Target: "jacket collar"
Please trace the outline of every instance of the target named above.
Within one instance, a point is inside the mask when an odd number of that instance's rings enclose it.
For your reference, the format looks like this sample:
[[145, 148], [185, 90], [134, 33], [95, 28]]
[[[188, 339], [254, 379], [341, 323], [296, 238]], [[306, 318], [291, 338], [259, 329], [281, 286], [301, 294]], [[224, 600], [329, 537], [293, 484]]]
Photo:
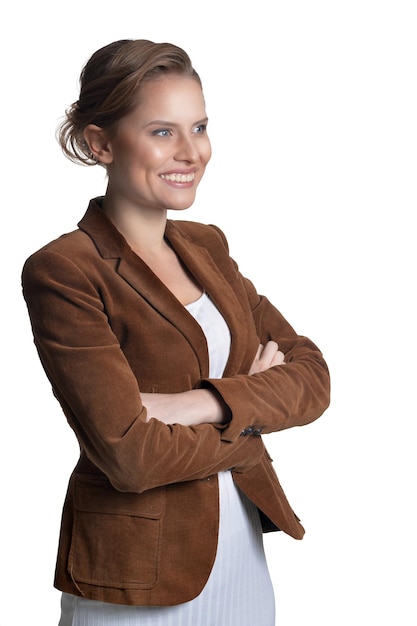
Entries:
[[[101, 208], [102, 197], [91, 200], [86, 213], [78, 225], [94, 242], [102, 259], [119, 259], [116, 270], [120, 276], [163, 316], [178, 328], [194, 347], [200, 346], [198, 355], [203, 378], [208, 376], [207, 363], [207, 349], [202, 350], [201, 346], [205, 346], [205, 342], [201, 340], [201, 328], [172, 293], [158, 278], [140, 257], [133, 252], [125, 239], [103, 212]], [[236, 371], [243, 356], [246, 344], [245, 337], [247, 332], [244, 312], [235, 293], [206, 248], [192, 241], [191, 237], [174, 221], [167, 220], [165, 236], [186, 267], [208, 294], [224, 317], [230, 329], [232, 345], [225, 375], [230, 371]]]

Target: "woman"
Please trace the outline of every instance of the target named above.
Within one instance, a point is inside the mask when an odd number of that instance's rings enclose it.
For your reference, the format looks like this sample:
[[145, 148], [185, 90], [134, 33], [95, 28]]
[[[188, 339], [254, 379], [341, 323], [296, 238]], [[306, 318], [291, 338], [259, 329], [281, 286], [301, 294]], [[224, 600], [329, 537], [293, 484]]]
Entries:
[[304, 531], [283, 493], [260, 435], [313, 421], [321, 415], [329, 403], [329, 373], [320, 351], [309, 339], [298, 336], [279, 312], [242, 276], [228, 254], [226, 239], [218, 228], [187, 221], [167, 220], [167, 210], [182, 211], [191, 205], [211, 154], [201, 82], [185, 52], [174, 45], [123, 39], [97, 51], [82, 70], [80, 98], [69, 110], [60, 131], [60, 143], [69, 158], [87, 164], [100, 164], [107, 169], [108, 183], [105, 197], [93, 199], [77, 230], [50, 243], [29, 258], [23, 270], [23, 286], [39, 355], [54, 392], [80, 444], [80, 458], [70, 480], [63, 515], [54, 585], [63, 592], [61, 625], [172, 624], [273, 626], [274, 598], [262, 545], [262, 531], [281, 530], [300, 540]]

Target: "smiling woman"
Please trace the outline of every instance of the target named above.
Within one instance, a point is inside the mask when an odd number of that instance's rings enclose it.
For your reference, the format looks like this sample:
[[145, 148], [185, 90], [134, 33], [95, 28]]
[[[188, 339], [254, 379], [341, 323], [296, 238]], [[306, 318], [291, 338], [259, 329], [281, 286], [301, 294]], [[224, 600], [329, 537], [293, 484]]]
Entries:
[[191, 206], [211, 153], [201, 82], [185, 52], [173, 45], [123, 39], [97, 51], [82, 71], [80, 99], [70, 107], [59, 134], [64, 153], [75, 162], [106, 167], [108, 178], [106, 196], [93, 199], [75, 231], [44, 246], [26, 261], [23, 272], [23, 287], [38, 352], [49, 380], [80, 445], [80, 458], [70, 479], [63, 512], [55, 584], [62, 592], [61, 626], [181, 625], [274, 626], [274, 596], [263, 547], [262, 532], [281, 530], [300, 540], [305, 530], [286, 499], [260, 435], [311, 422], [321, 415], [329, 404], [329, 373], [320, 350], [308, 339], [298, 335], [280, 313], [242, 274], [229, 256], [226, 238], [217, 227], [167, 218], [168, 208], [179, 212]]
[[[91, 153], [97, 161], [106, 166], [109, 178], [109, 183], [103, 208], [107, 214], [114, 217], [119, 214], [138, 216], [137, 206], [143, 211], [163, 210], [161, 217], [165, 218], [167, 209], [180, 210], [188, 208], [194, 202], [196, 190], [211, 155], [210, 143], [206, 131], [207, 119], [202, 91], [199, 82], [194, 79], [173, 74], [147, 83], [141, 90], [141, 104], [117, 123], [117, 133], [111, 132], [90, 123], [84, 130], [84, 136]], [[131, 229], [136, 232], [134, 224]]]

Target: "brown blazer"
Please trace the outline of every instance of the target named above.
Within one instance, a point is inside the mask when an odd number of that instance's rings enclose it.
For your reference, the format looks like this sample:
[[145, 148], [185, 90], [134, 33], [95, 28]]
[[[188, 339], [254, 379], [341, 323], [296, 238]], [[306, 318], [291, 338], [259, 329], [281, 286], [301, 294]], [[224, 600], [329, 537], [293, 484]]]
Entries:
[[[136, 254], [100, 209], [100, 198], [92, 201], [77, 230], [48, 244], [29, 258], [23, 269], [23, 288], [39, 355], [54, 392], [80, 444], [80, 459], [70, 479], [63, 512], [55, 581], [56, 587], [66, 592], [108, 602], [136, 605], [170, 605], [188, 601], [200, 593], [206, 582], [215, 558], [218, 527], [218, 471], [232, 469], [234, 481], [260, 510], [264, 531], [281, 529], [299, 540], [305, 532], [287, 501], [259, 435], [310, 422], [319, 417], [329, 404], [329, 375], [321, 353], [309, 339], [298, 336], [279, 312], [241, 274], [229, 256], [226, 240], [218, 228], [187, 221], [167, 221], [166, 238], [224, 316], [232, 335], [230, 356], [222, 379], [209, 380], [207, 345], [200, 326]], [[232, 419], [226, 427], [206, 424], [194, 427], [168, 426], [154, 418], [146, 422], [146, 409], [141, 403], [140, 392], [180, 392], [202, 386], [215, 388], [230, 408]], [[252, 376], [247, 375], [260, 341], [276, 340], [286, 355], [287, 364]]]

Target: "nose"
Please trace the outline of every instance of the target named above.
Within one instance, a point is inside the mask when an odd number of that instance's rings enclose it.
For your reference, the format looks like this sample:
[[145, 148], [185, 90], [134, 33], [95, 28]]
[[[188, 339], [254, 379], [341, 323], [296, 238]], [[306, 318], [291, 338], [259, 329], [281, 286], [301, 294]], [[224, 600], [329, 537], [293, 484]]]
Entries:
[[187, 135], [183, 135], [178, 138], [175, 156], [175, 159], [179, 161], [185, 161], [189, 163], [195, 163], [198, 159], [199, 152], [196, 145], [195, 138], [191, 137]]

